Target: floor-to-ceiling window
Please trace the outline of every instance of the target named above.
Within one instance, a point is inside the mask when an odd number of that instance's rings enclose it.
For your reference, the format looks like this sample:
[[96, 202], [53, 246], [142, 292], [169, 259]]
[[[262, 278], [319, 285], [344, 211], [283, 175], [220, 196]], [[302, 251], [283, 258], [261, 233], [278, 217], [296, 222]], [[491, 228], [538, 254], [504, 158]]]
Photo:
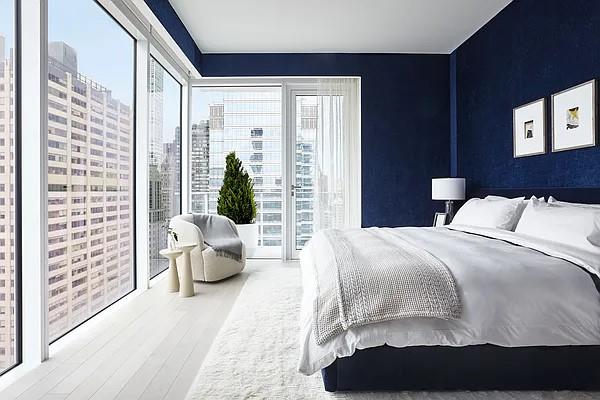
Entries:
[[192, 94], [192, 105], [190, 147], [191, 191], [191, 211], [202, 213], [216, 213], [218, 193], [222, 184], [226, 155], [234, 150], [253, 181], [257, 212], [256, 222], [259, 230], [258, 248], [249, 250], [250, 256], [273, 256], [278, 258], [281, 254], [283, 221], [282, 162], [282, 148], [281, 87], [194, 87]]
[[168, 268], [168, 261], [158, 254], [160, 250], [167, 247], [167, 231], [170, 218], [181, 213], [181, 115], [182, 85], [152, 56], [150, 60], [149, 95], [149, 152], [148, 156], [149, 196], [149, 266], [151, 279]]
[[16, 139], [15, 135], [16, 123], [16, 83], [15, 79], [16, 59], [16, 0], [0, 0], [0, 374], [19, 362], [18, 351], [18, 295], [18, 282], [15, 241], [16, 205], [15, 196], [16, 184], [15, 179], [18, 166], [16, 162]]
[[134, 133], [135, 41], [112, 17], [93, 0], [48, 0], [48, 282], [48, 316], [50, 340], [54, 340], [134, 289]]

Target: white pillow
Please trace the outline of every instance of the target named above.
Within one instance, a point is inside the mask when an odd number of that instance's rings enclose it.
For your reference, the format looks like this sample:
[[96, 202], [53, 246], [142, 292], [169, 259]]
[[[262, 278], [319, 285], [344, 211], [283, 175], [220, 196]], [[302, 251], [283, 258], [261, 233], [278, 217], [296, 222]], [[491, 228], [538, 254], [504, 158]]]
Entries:
[[519, 208], [522, 206], [524, 198], [488, 200], [484, 199], [474, 198], [466, 202], [458, 211], [450, 225], [466, 225], [490, 228], [509, 230], [513, 229], [518, 219]]
[[553, 196], [550, 196], [547, 203], [563, 206], [581, 207], [590, 208], [600, 209], [600, 205], [596, 204], [595, 204], [573, 203], [560, 201], [556, 200]]
[[524, 234], [543, 239], [569, 245], [587, 251], [600, 252], [600, 209], [587, 207], [567, 207], [554, 204], [541, 202], [536, 199], [532, 199], [523, 213], [515, 230], [516, 233]]
[[[530, 199], [525, 199], [523, 196], [518, 198], [513, 198], [512, 200], [522, 199], [523, 200], [519, 206], [511, 223], [511, 227], [506, 229], [513, 231], [516, 227], [518, 222]], [[492, 195], [488, 195], [485, 199], [490, 201], [503, 200], [508, 200], [507, 197]], [[543, 202], [545, 201], [544, 197], [536, 199]], [[533, 195], [532, 198], [536, 198]]]
[[[484, 198], [487, 200], [505, 200], [510, 198], [494, 195], [488, 195]], [[534, 198], [535, 198], [540, 201], [545, 202], [545, 198], [544, 197], [538, 198], [534, 196], [531, 197]], [[529, 202], [530, 199], [524, 199], [525, 204], [526, 203]], [[514, 198], [512, 199], [516, 199], [518, 198]]]

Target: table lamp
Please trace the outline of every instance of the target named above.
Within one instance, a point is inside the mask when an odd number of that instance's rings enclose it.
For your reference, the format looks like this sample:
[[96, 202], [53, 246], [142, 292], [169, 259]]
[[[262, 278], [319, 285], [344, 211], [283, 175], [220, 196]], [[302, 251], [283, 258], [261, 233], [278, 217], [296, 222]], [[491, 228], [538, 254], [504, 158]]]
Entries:
[[458, 200], [465, 200], [465, 178], [432, 178], [432, 200], [445, 200], [446, 212], [448, 216], [448, 222], [450, 222], [454, 216], [453, 201]]

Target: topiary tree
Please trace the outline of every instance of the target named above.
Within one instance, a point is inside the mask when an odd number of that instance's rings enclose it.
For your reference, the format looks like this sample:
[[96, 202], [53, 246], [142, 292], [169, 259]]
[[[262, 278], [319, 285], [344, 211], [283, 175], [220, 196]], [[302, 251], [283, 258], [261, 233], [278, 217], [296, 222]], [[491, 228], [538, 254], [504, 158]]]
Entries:
[[249, 224], [254, 222], [256, 215], [256, 205], [254, 195], [252, 180], [243, 167], [241, 161], [236, 156], [235, 152], [232, 152], [227, 155], [223, 184], [220, 190], [217, 205], [217, 211], [219, 215], [223, 215], [231, 219], [237, 224]]

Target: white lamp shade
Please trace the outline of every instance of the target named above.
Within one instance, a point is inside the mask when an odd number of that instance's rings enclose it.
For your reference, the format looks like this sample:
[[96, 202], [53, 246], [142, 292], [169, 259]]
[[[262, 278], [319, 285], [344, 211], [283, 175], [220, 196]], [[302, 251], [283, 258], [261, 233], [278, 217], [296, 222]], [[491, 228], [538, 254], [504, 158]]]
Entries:
[[432, 200], [465, 200], [465, 178], [433, 178], [432, 181]]

